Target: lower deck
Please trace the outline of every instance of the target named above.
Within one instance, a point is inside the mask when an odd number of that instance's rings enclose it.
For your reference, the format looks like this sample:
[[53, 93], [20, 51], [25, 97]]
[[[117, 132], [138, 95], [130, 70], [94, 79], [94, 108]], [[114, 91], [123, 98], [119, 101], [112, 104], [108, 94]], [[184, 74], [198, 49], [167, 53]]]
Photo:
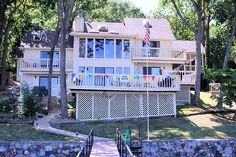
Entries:
[[112, 92], [104, 91], [106, 92], [90, 91], [78, 91], [76, 94], [76, 119], [81, 120], [92, 120], [113, 119], [132, 118], [141, 117], [145, 117], [148, 115], [153, 117], [156, 116], [176, 115], [176, 92], [149, 92], [147, 97], [147, 92]]

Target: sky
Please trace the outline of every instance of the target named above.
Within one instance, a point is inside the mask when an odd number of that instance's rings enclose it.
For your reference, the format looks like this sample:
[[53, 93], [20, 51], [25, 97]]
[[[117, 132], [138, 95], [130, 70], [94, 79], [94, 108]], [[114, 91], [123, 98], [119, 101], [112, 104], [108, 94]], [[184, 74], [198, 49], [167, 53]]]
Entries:
[[160, 0], [128, 0], [130, 1], [136, 6], [142, 10], [145, 14], [146, 15], [148, 15], [150, 11], [155, 10], [157, 8], [159, 1]]

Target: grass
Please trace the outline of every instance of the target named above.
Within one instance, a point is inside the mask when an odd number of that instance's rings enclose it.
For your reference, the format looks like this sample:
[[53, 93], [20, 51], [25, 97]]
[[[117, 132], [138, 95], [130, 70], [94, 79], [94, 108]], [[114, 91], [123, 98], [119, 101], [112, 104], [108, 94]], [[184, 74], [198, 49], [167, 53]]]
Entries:
[[[174, 118], [170, 117], [152, 118], [150, 120], [150, 139], [197, 139], [220, 138], [227, 138], [236, 137], [236, 122], [211, 114], [202, 114], [198, 115], [190, 116]], [[132, 129], [132, 136], [136, 138], [138, 137], [138, 130], [141, 130], [142, 138], [147, 140], [147, 136], [146, 132], [147, 128], [147, 123], [146, 119], [136, 119], [131, 120], [109, 121], [103, 121], [83, 122], [76, 124], [71, 125], [71, 124], [56, 125], [55, 127], [65, 130], [82, 133], [86, 134], [94, 127], [96, 136], [113, 138], [117, 127], [123, 132], [125, 132], [125, 129], [129, 127]], [[216, 107], [216, 101], [211, 98], [211, 93], [205, 92], [201, 92], [201, 98], [202, 106], [198, 107], [190, 105], [181, 106], [177, 108], [178, 115], [186, 115], [204, 112], [208, 107]]]
[[79, 141], [79, 139], [55, 134], [42, 131], [36, 129], [32, 126], [27, 124], [0, 124], [0, 141]]
[[[223, 138], [236, 137], [236, 123], [232, 121], [224, 119], [214, 115], [210, 114], [206, 114], [204, 115], [198, 115], [194, 116], [173, 118], [171, 117], [154, 118], [150, 119], [150, 139], [190, 139], [219, 138]], [[138, 133], [139, 127], [141, 130], [142, 138], [146, 140], [147, 136], [146, 132], [147, 124], [146, 119], [138, 119], [136, 120], [109, 121], [98, 121], [83, 123], [75, 124], [71, 125], [71, 124], [56, 125], [55, 127], [65, 130], [76, 132], [77, 131], [81, 133], [87, 133], [90, 129], [94, 128], [96, 136], [113, 138], [115, 133], [116, 128], [119, 128], [123, 133], [128, 126], [132, 129], [132, 136], [136, 138], [138, 137]]]

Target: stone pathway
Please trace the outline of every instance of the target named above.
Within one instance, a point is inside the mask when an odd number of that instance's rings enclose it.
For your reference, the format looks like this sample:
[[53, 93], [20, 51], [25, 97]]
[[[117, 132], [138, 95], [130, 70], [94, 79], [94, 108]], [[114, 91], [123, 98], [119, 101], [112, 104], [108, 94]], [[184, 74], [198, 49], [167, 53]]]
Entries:
[[[88, 135], [78, 133], [76, 136], [76, 133], [68, 131], [62, 130], [55, 128], [51, 127], [50, 124], [51, 119], [58, 115], [59, 112], [58, 111], [54, 111], [54, 112], [46, 116], [43, 116], [43, 118], [39, 118], [34, 122], [34, 126], [37, 128], [42, 130], [45, 131], [61, 135], [73, 137], [77, 137], [83, 140], [86, 140], [88, 136]], [[96, 137], [95, 135], [94, 140], [96, 140], [101, 141], [99, 140], [105, 141], [109, 141], [112, 139], [106, 138]]]
[[117, 149], [117, 147], [114, 141], [96, 141], [95, 139], [90, 156], [91, 157], [119, 157], [119, 153]]

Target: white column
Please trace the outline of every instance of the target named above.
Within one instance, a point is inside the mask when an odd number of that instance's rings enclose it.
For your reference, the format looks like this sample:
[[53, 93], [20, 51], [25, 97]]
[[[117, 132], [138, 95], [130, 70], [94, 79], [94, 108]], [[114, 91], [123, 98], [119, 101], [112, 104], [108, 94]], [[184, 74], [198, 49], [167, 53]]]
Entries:
[[142, 118], [144, 114], [143, 113], [143, 105], [144, 107], [143, 102], [143, 95], [141, 94], [139, 94], [139, 99], [140, 111], [140, 115]]
[[79, 118], [79, 103], [78, 99], [79, 97], [77, 92], [76, 94], [76, 120], [80, 119]]
[[127, 117], [127, 93], [125, 91], [125, 117]]
[[94, 119], [94, 93], [92, 93], [92, 119]]
[[110, 103], [111, 101], [110, 94], [107, 95], [109, 95], [108, 98], [108, 119], [112, 118], [110, 116]]
[[173, 100], [174, 114], [175, 119], [176, 117], [176, 93], [174, 93], [173, 96]]

